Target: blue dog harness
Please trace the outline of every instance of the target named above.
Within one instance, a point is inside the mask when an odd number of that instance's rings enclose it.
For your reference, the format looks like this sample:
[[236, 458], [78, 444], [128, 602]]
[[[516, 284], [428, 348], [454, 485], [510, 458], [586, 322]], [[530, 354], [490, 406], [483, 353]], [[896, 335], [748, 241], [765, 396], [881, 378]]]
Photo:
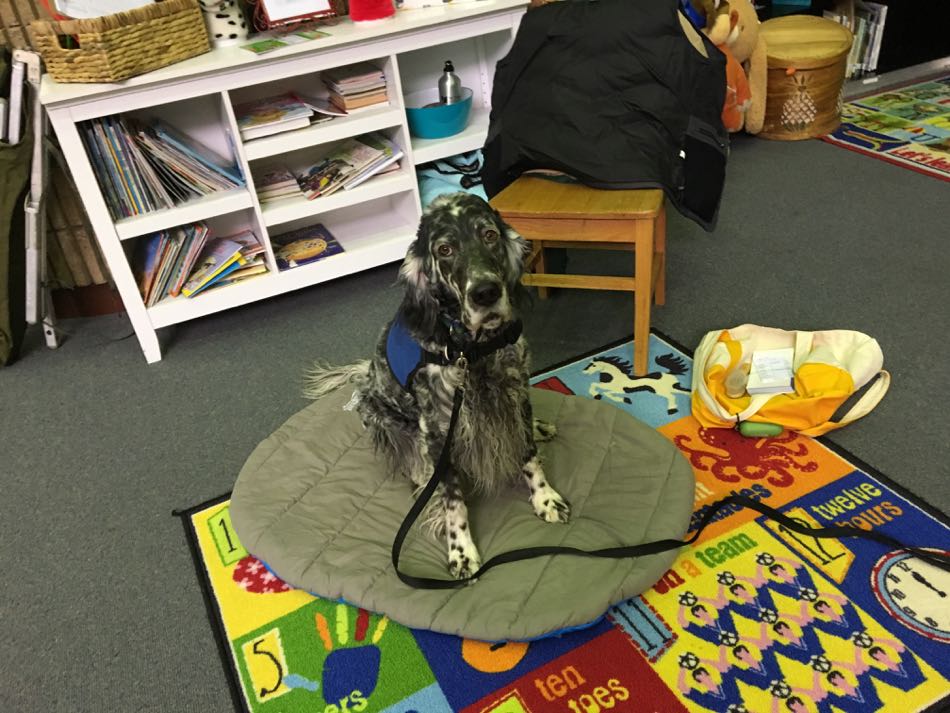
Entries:
[[472, 342], [467, 338], [467, 334], [458, 322], [447, 317], [443, 317], [443, 321], [449, 326], [450, 340], [451, 344], [446, 346], [442, 353], [428, 351], [412, 336], [402, 321], [399, 314], [388, 326], [386, 338], [386, 356], [390, 371], [395, 380], [405, 389], [409, 389], [412, 378], [419, 369], [428, 364], [446, 366], [454, 364], [463, 356], [470, 365], [500, 349], [515, 343], [520, 337], [522, 330], [521, 320], [514, 321], [496, 336], [486, 342]]
[[410, 334], [398, 316], [390, 325], [387, 334], [386, 354], [389, 367], [394, 378], [404, 389], [408, 389], [409, 382], [419, 368], [424, 365], [423, 354], [425, 353], [421, 346]]

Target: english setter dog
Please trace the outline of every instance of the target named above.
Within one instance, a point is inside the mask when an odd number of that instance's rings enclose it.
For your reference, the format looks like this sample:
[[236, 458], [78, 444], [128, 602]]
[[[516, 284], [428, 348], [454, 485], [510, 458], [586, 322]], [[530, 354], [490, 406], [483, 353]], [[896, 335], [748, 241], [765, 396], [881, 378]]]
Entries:
[[427, 209], [398, 274], [405, 293], [395, 319], [384, 329], [373, 359], [342, 367], [316, 366], [311, 374], [307, 394], [315, 399], [352, 381], [355, 407], [393, 472], [407, 476], [418, 492], [430, 479], [446, 438], [456, 387], [464, 386], [464, 398], [451, 451], [451, 468], [430, 503], [426, 520], [447, 545], [449, 573], [456, 578], [466, 578], [478, 570], [482, 562], [469, 526], [465, 495], [474, 492], [496, 492], [503, 486], [522, 479], [528, 486], [530, 503], [536, 516], [547, 522], [568, 522], [571, 507], [545, 478], [536, 443], [554, 436], [554, 426], [533, 419], [529, 393], [528, 347], [520, 332], [518, 309], [527, 294], [520, 281], [527, 244], [483, 199], [462, 192], [436, 198]]

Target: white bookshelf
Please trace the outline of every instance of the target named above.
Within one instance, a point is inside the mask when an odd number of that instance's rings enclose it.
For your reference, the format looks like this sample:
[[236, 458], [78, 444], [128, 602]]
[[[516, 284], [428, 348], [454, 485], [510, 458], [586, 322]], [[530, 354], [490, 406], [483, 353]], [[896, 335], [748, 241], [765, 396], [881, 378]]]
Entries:
[[277, 134], [245, 142], [244, 147], [248, 160], [256, 160], [278, 156], [322, 143], [401, 125], [404, 119], [403, 107], [386, 105], [381, 107], [373, 107], [363, 112], [344, 117], [337, 117], [329, 122], [316, 124], [307, 128]]
[[253, 200], [246, 187], [216, 193], [184, 203], [173, 208], [121, 219], [115, 223], [115, 230], [120, 240], [126, 240], [187, 223], [203, 220], [253, 207]]
[[308, 200], [302, 197], [285, 199], [262, 205], [262, 214], [265, 226], [274, 226], [306, 218], [323, 215], [331, 211], [362, 203], [366, 201], [406, 191], [411, 191], [415, 184], [414, 172], [404, 165], [399, 171], [372, 178], [350, 190], [340, 189], [330, 195]]
[[416, 165], [426, 163], [449, 156], [478, 149], [484, 145], [488, 130], [489, 116], [489, 108], [483, 105], [473, 106], [469, 123], [463, 131], [453, 136], [442, 139], [428, 139], [412, 138], [411, 142], [413, 158]]
[[[347, 20], [326, 28], [330, 36], [259, 56], [237, 47], [223, 48], [121, 83], [92, 85], [58, 84], [45, 76], [41, 95], [77, 183], [84, 204], [147, 361], [156, 362], [162, 357], [158, 329], [401, 260], [414, 236], [422, 212], [414, 167], [424, 163], [481, 147], [487, 134], [494, 63], [506, 54], [527, 4], [526, 0], [481, 0], [416, 10], [399, 10], [393, 19], [364, 28]], [[247, 180], [245, 187], [211, 195], [165, 210], [115, 221], [110, 215], [76, 125], [92, 118], [126, 113], [141, 117], [159, 117], [220, 153], [233, 156]], [[129, 260], [137, 240], [150, 233], [205, 219], [218, 236], [245, 228], [253, 230], [265, 247], [268, 273], [191, 297], [167, 298], [148, 309], [142, 302]], [[241, 140], [232, 111], [235, 104], [297, 88], [303, 92], [319, 86], [322, 70], [368, 60], [385, 70], [390, 102], [302, 129], [246, 141]], [[310, 201], [301, 197], [260, 204], [253, 186], [254, 171], [271, 163], [299, 164], [337, 142], [373, 131], [383, 131], [406, 152], [399, 170], [371, 178], [359, 186]], [[435, 84], [445, 59], [451, 59], [464, 85], [473, 90], [473, 110], [466, 130], [442, 140], [422, 140], [409, 137], [405, 97]], [[278, 272], [270, 237], [314, 223], [323, 223], [342, 244], [344, 252], [304, 266]]]

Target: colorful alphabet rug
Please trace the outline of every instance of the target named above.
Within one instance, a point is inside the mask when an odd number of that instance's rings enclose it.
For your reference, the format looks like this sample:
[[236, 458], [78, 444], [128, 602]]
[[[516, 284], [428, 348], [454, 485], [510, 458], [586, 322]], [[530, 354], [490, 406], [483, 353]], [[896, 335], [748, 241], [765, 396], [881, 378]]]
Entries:
[[[809, 539], [749, 511], [723, 512], [650, 591], [612, 607], [605, 617], [583, 630], [531, 642], [481, 642], [407, 628], [381, 615], [290, 589], [241, 546], [231, 526], [226, 496], [185, 513], [185, 521], [238, 709], [260, 713], [451, 713], [675, 713], [683, 710], [770, 713], [810, 713], [945, 710], [950, 697], [950, 574], [908, 555], [866, 540]], [[537, 387], [604, 400], [654, 426], [681, 449], [696, 472], [696, 519], [718, 498], [737, 492], [777, 507], [795, 519], [814, 526], [844, 523], [884, 532], [909, 544], [950, 548], [948, 520], [867, 467], [824, 442], [795, 435], [747, 440], [731, 430], [705, 430], [690, 415], [690, 357], [654, 334], [650, 346], [651, 373], [639, 379], [631, 375], [632, 341], [545, 372], [534, 380]], [[596, 583], [577, 581], [577, 597]]]
[[842, 124], [824, 140], [946, 180], [950, 180], [950, 76], [860, 98], [844, 104], [842, 108]]

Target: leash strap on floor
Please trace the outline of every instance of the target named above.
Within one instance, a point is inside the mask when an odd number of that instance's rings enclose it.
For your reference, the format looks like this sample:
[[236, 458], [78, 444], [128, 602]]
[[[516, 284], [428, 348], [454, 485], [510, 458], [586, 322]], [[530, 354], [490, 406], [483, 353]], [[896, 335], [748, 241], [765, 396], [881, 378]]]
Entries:
[[469, 585], [489, 570], [499, 565], [552, 555], [569, 555], [620, 559], [641, 557], [677, 549], [695, 543], [705, 529], [720, 511], [736, 505], [754, 510], [798, 534], [816, 538], [841, 538], [856, 537], [872, 540], [896, 550], [903, 550], [940, 569], [950, 572], [950, 556], [940, 552], [906, 545], [888, 535], [872, 530], [866, 530], [851, 526], [811, 527], [789, 517], [777, 510], [754, 499], [740, 495], [731, 495], [713, 503], [703, 516], [694, 534], [685, 540], [665, 539], [645, 543], [590, 550], [561, 546], [539, 546], [508, 551], [495, 556], [487, 561], [471, 576], [458, 579], [436, 579], [408, 574], [399, 569], [399, 559], [404, 542], [410, 530], [444, 478], [449, 466], [451, 448], [465, 390], [460, 387], [456, 391], [447, 436], [432, 476], [418, 496], [401, 524], [393, 543], [392, 560], [395, 571], [402, 582], [417, 589], [451, 589]]

